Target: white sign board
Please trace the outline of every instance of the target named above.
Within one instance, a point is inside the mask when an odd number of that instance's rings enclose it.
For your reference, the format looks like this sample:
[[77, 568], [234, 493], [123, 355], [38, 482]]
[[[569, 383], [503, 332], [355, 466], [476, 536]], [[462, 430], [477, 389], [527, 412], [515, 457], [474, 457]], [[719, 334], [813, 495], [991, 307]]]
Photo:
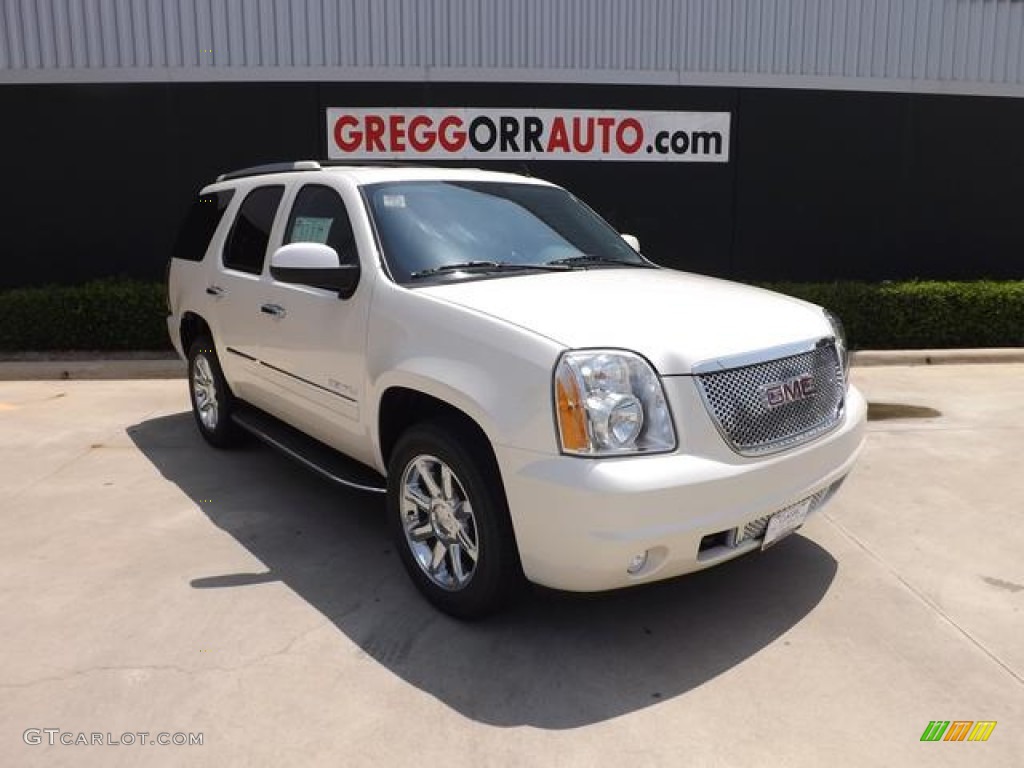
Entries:
[[730, 113], [608, 110], [467, 108], [418, 109], [410, 108], [330, 108], [326, 110], [328, 158], [346, 160], [556, 160], [658, 162], [728, 162], [730, 143]]

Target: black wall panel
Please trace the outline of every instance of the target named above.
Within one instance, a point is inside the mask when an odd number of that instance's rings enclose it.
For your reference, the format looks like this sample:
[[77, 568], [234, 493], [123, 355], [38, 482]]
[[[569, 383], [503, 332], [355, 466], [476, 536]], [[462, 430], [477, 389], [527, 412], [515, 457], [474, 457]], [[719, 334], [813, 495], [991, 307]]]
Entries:
[[1018, 278], [1024, 277], [1024, 99], [974, 98], [951, 96], [929, 96], [912, 99], [908, 111], [908, 153], [911, 159], [907, 174], [908, 217], [903, 225], [909, 247], [899, 256], [908, 273], [926, 275], [939, 268], [948, 277], [965, 278], [983, 274]]
[[276, 160], [323, 157], [325, 150], [324, 110], [330, 106], [506, 106], [710, 110], [733, 113], [731, 159], [729, 164], [582, 162], [493, 163], [487, 167], [531, 173], [567, 186], [623, 230], [639, 235], [647, 255], [664, 265], [744, 279], [1024, 278], [1024, 100], [953, 96], [752, 89], [567, 85], [330, 83], [216, 84], [26, 85], [0, 87], [0, 129], [5, 187], [3, 265], [0, 288], [117, 275], [161, 279], [177, 223], [197, 190], [225, 170]]
[[169, 161], [159, 147], [167, 118], [164, 90], [118, 86], [95, 88], [8, 86], [0, 89], [0, 144], [3, 154], [3, 268], [0, 272], [0, 287], [48, 282], [74, 282], [98, 275], [117, 274], [152, 276], [160, 272], [159, 259], [175, 220], [168, 207], [174, 191], [167, 188]]
[[739, 275], [760, 279], [825, 280], [837, 278], [903, 276], [891, 274], [892, 261], [903, 252], [903, 225], [910, 202], [907, 198], [907, 149], [904, 133], [908, 100], [904, 95], [800, 91], [751, 91], [741, 93], [738, 151], [737, 220], [734, 267]]

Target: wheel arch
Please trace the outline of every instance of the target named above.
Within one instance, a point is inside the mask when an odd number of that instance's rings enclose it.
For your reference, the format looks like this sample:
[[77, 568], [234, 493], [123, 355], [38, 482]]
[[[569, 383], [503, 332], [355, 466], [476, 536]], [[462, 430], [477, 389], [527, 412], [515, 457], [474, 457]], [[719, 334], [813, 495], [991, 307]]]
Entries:
[[491, 439], [479, 421], [461, 408], [442, 398], [418, 388], [402, 385], [391, 385], [383, 392], [378, 403], [377, 418], [378, 448], [381, 466], [386, 468], [392, 452], [402, 433], [415, 424], [430, 421], [448, 424], [473, 441], [474, 448], [478, 449], [499, 482], [501, 475]]
[[202, 316], [192, 311], [188, 311], [183, 314], [179, 327], [179, 336], [185, 357], [194, 341], [199, 338], [205, 335], [213, 341], [212, 332], [209, 325]]

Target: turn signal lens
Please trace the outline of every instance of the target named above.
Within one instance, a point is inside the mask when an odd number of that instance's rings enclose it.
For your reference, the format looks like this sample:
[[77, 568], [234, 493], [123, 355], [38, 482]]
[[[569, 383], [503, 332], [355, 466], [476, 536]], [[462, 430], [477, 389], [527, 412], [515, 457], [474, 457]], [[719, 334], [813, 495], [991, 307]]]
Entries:
[[589, 448], [590, 443], [587, 433], [585, 409], [581, 400], [579, 387], [571, 371], [566, 367], [562, 367], [559, 371], [556, 382], [557, 416], [562, 446], [564, 450], [582, 452]]

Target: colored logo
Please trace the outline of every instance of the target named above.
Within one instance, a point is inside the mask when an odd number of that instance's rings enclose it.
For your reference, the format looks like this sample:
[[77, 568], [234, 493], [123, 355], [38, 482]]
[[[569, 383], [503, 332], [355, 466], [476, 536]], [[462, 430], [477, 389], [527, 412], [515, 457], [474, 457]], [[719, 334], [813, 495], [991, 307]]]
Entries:
[[813, 397], [816, 392], [815, 381], [813, 375], [808, 373], [793, 377], [784, 381], [775, 382], [762, 386], [761, 390], [768, 409], [773, 409], [788, 403], [799, 401]]
[[997, 721], [930, 721], [919, 741], [987, 741], [996, 726]]

